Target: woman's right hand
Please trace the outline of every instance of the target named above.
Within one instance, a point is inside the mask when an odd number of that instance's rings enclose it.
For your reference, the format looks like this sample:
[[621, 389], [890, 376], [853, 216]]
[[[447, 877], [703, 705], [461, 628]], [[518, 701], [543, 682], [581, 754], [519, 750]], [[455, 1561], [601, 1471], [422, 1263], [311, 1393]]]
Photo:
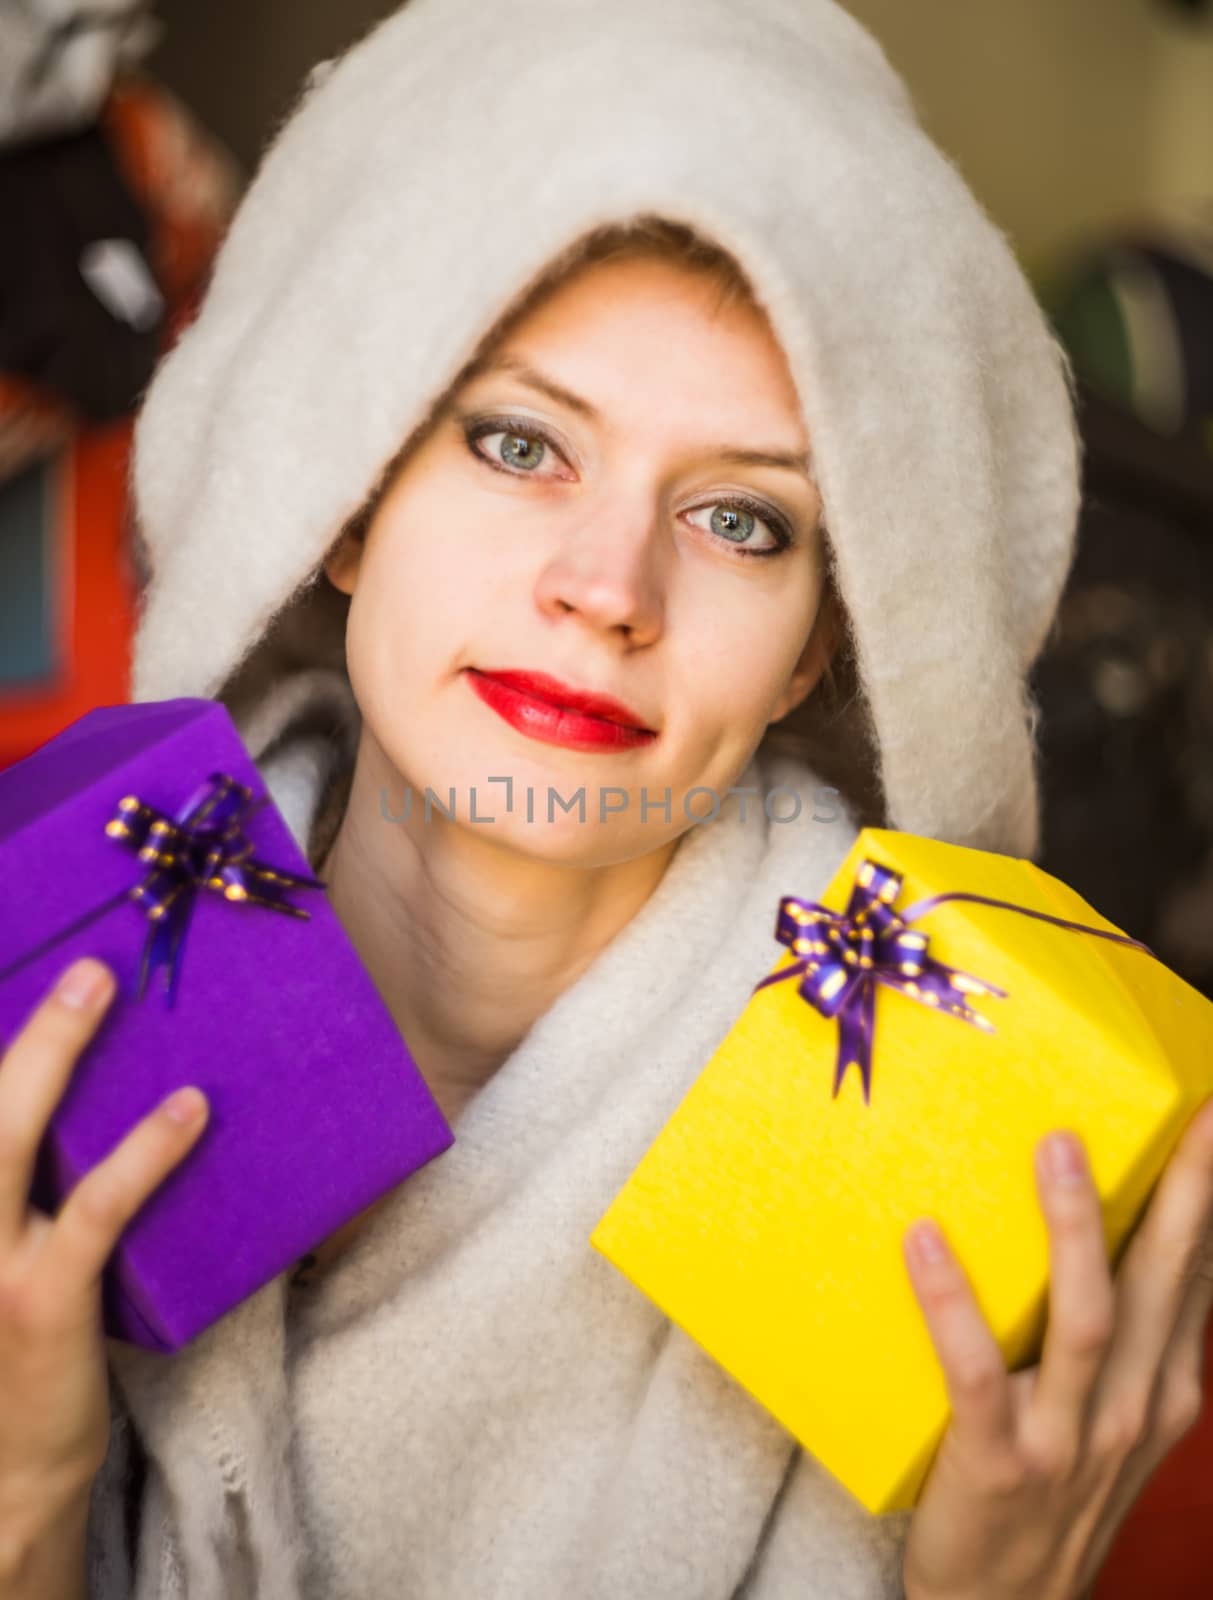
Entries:
[[0, 1059], [0, 1524], [8, 1538], [39, 1537], [63, 1508], [81, 1503], [104, 1460], [109, 1442], [109, 1396], [100, 1289], [102, 1271], [122, 1232], [145, 1200], [189, 1151], [206, 1122], [206, 1098], [194, 1088], [178, 1090], [139, 1123], [75, 1185], [53, 1219], [29, 1206], [36, 1154], [51, 1117], [115, 990], [113, 974], [101, 962], [87, 958], [73, 964], [32, 1014]]

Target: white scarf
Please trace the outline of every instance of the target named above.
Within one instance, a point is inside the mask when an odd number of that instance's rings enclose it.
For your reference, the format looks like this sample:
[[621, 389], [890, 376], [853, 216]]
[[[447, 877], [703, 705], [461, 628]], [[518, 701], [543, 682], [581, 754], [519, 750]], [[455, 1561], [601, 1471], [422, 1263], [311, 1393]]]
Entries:
[[[844, 816], [826, 823], [815, 776], [792, 758], [761, 749], [741, 782], [755, 787], [742, 823], [738, 796], [684, 838], [654, 896], [543, 1017], [455, 1123], [456, 1144], [400, 1186], [347, 1253], [310, 1289], [288, 1289], [284, 1273], [172, 1358], [110, 1344], [118, 1385], [152, 1460], [134, 1587], [123, 1569], [120, 1522], [127, 1423], [121, 1414], [93, 1504], [91, 1600], [386, 1600], [567, 1600], [873, 1600], [900, 1595], [900, 1554], [908, 1514], [874, 1518], [712, 1359], [587, 1242], [593, 1227], [780, 952], [772, 934], [781, 893], [820, 894], [855, 836]], [[780, 786], [801, 798], [797, 821], [769, 822], [763, 800]], [[774, 816], [794, 811], [786, 792], [769, 802]]]

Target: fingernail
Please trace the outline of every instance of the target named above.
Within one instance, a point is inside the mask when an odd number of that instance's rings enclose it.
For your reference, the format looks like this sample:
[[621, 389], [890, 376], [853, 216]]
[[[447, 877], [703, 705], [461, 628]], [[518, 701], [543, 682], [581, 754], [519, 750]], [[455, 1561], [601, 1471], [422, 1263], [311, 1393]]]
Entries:
[[163, 1109], [166, 1116], [175, 1122], [182, 1124], [192, 1123], [200, 1117], [206, 1108], [206, 1098], [198, 1088], [190, 1086], [175, 1091], [163, 1104]]
[[1081, 1182], [1084, 1176], [1084, 1163], [1082, 1151], [1077, 1141], [1070, 1134], [1056, 1133], [1050, 1135], [1045, 1142], [1046, 1167], [1048, 1174], [1055, 1182], [1068, 1186], [1074, 1186]]
[[55, 993], [61, 1002], [74, 1009], [84, 1009], [98, 1001], [109, 983], [109, 971], [99, 962], [91, 958], [83, 958], [70, 966], [58, 981]]
[[932, 1265], [945, 1259], [947, 1253], [942, 1234], [936, 1225], [927, 1222], [916, 1225], [911, 1231], [911, 1245], [920, 1262], [928, 1266]]

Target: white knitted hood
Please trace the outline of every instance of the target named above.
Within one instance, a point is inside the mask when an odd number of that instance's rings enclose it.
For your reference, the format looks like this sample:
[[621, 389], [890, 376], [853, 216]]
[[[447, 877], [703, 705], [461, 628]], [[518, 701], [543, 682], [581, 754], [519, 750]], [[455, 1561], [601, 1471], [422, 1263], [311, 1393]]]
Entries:
[[889, 821], [896, 827], [1014, 853], [1030, 854], [1038, 836], [1027, 670], [1044, 640], [1070, 559], [1079, 495], [1079, 458], [1067, 364], [1005, 239], [918, 124], [907, 92], [874, 40], [832, 0], [516, 0], [503, 11], [476, 0], [411, 0], [313, 83], [271, 147], [231, 227], [199, 318], [157, 371], [138, 424], [134, 473], [138, 517], [153, 573], [135, 649], [134, 698], [217, 694], [305, 582], [380, 474], [501, 315], [553, 257], [593, 226], [650, 211], [691, 225], [735, 254], [771, 320], [798, 388], [879, 755]]

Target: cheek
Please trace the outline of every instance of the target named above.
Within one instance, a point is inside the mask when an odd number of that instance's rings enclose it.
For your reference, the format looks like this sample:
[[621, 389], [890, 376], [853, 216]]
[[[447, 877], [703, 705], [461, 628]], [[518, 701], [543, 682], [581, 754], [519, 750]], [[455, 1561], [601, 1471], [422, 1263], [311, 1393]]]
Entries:
[[346, 644], [351, 682], [364, 715], [400, 704], [399, 694], [416, 687], [442, 669], [442, 651], [449, 656], [463, 634], [462, 596], [467, 582], [452, 554], [445, 554], [442, 540], [425, 541], [391, 537], [395, 530], [383, 529], [381, 539], [367, 552], [350, 607]]
[[765, 722], [800, 658], [815, 615], [816, 599], [790, 583], [781, 594], [772, 592], [761, 596], [719, 592], [697, 605], [694, 622], [672, 633], [682, 638], [684, 645], [678, 650], [676, 702], [695, 707], [700, 725], [744, 737], [752, 724]]

